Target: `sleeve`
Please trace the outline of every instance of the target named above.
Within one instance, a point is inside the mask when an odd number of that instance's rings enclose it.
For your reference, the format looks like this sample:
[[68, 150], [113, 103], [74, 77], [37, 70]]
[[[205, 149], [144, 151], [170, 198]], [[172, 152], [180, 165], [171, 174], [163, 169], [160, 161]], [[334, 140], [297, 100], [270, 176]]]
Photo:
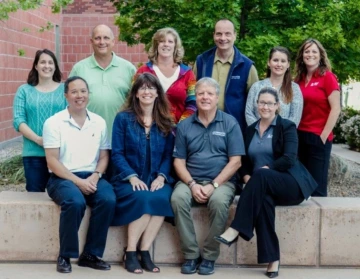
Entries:
[[293, 82], [292, 83], [293, 95], [293, 99], [290, 105], [290, 114], [288, 118], [288, 119], [292, 121], [296, 124], [296, 128], [299, 125], [301, 118], [303, 110], [303, 96], [300, 89], [299, 85]]
[[238, 156], [245, 155], [245, 151], [244, 142], [241, 130], [239, 124], [236, 122], [233, 126], [231, 130], [227, 134], [227, 141], [228, 155], [229, 157], [234, 156]]
[[255, 110], [257, 109], [256, 104], [256, 100], [258, 92], [258, 84], [256, 81], [251, 87], [247, 97], [245, 112], [246, 122], [248, 126], [257, 121], [257, 118]]
[[111, 159], [114, 167], [121, 180], [126, 180], [126, 178], [136, 175], [138, 175], [130, 166], [125, 156], [126, 149], [125, 151], [126, 131], [125, 133], [126, 125], [126, 120], [120, 112], [115, 118], [113, 125], [112, 140], [112, 146]]
[[102, 121], [102, 128], [101, 133], [100, 150], [106, 150], [111, 149], [110, 147], [110, 143], [108, 139], [106, 123], [105, 120], [101, 119]]
[[20, 124], [25, 123], [27, 123], [27, 118], [26, 109], [25, 104], [26, 106], [26, 95], [23, 86], [20, 86], [17, 91], [14, 99], [13, 108], [13, 125], [15, 130], [19, 132], [19, 128]]
[[140, 75], [146, 72], [148, 72], [147, 69], [148, 69], [147, 65], [144, 65], [142, 66], [136, 70], [135, 74], [133, 76], [132, 85], [138, 77]]
[[172, 133], [169, 133], [166, 138], [165, 149], [164, 147], [164, 152], [162, 155], [162, 159], [158, 173], [158, 175], [160, 175], [164, 176], [165, 179], [169, 184], [170, 172], [172, 165], [172, 156], [174, 145], [174, 135], [173, 137]]
[[259, 80], [257, 71], [254, 65], [252, 65], [250, 69], [250, 70], [247, 82], [247, 90], [246, 88], [247, 92], [248, 92], [252, 85]]
[[60, 148], [61, 142], [60, 128], [57, 124], [53, 117], [51, 117], [45, 121], [43, 128], [43, 145], [45, 149], [48, 148]]
[[195, 78], [196, 81], [197, 71], [197, 66], [196, 62], [195, 62], [192, 70], [194, 74]]
[[329, 71], [325, 73], [325, 75], [324, 86], [327, 97], [329, 97], [333, 91], [340, 91], [338, 81], [336, 75]]
[[186, 73], [186, 79], [185, 79], [187, 91], [187, 97], [185, 101], [185, 110], [182, 114], [179, 120], [179, 122], [185, 119], [190, 116], [195, 112], [197, 108], [196, 107], [195, 88], [196, 81], [194, 73], [190, 70]]
[[283, 152], [282, 156], [277, 159], [269, 165], [269, 168], [280, 171], [285, 171], [290, 168], [295, 164], [297, 157], [298, 144], [298, 140], [296, 126], [293, 122], [288, 121], [287, 124], [281, 124], [281, 135], [283, 138], [283, 146], [282, 148]]
[[187, 147], [185, 134], [183, 130], [183, 125], [179, 124], [181, 125], [178, 125], [177, 132], [175, 140], [175, 144], [173, 152], [173, 157], [181, 159], [187, 159]]

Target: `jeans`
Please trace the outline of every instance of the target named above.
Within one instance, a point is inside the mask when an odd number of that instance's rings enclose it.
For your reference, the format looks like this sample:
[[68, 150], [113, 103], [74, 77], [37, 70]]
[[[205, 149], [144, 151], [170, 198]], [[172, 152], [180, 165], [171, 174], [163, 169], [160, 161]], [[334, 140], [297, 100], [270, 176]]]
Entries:
[[28, 156], [30, 157], [23, 157], [23, 163], [26, 181], [26, 190], [29, 192], [44, 192], [50, 176], [47, 165], [46, 158], [42, 157]]

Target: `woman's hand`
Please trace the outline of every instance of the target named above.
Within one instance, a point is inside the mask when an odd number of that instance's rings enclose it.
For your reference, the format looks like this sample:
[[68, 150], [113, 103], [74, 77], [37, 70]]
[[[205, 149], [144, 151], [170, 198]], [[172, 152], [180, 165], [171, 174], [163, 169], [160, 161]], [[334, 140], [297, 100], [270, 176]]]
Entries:
[[320, 138], [323, 144], [325, 145], [327, 140], [327, 136], [326, 136], [322, 133], [320, 136]]
[[244, 183], [247, 184], [251, 177], [250, 175], [245, 175], [243, 178]]
[[133, 188], [133, 191], [140, 190], [144, 190], [148, 191], [148, 189], [147, 185], [136, 176], [134, 176], [130, 178], [129, 181]]
[[151, 190], [152, 192], [157, 190], [161, 189], [164, 185], [165, 178], [163, 176], [159, 175], [151, 184], [150, 192]]
[[39, 136], [38, 135], [34, 141], [34, 142], [40, 146], [43, 146], [43, 138]]

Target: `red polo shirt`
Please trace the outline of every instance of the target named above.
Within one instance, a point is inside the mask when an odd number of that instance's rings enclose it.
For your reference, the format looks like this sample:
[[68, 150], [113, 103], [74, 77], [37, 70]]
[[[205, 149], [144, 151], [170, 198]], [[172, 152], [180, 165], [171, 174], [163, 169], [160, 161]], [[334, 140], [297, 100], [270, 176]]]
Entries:
[[[304, 101], [303, 113], [298, 129], [302, 131], [311, 132], [320, 136], [326, 124], [331, 108], [329, 103], [328, 98], [333, 91], [338, 90], [339, 92], [339, 85], [336, 76], [332, 72], [328, 71], [322, 76], [316, 71], [313, 75], [307, 86], [305, 86], [305, 76], [299, 83], [299, 85], [303, 95]], [[333, 138], [333, 132], [331, 132], [328, 138], [330, 142]]]

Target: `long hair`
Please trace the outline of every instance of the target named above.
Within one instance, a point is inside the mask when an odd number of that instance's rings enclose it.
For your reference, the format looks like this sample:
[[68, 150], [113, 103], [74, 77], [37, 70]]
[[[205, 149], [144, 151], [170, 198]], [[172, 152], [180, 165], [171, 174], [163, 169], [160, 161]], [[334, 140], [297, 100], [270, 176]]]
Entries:
[[160, 42], [164, 40], [165, 40], [167, 34], [171, 34], [174, 38], [175, 45], [174, 49], [173, 58], [175, 63], [181, 63], [182, 60], [184, 56], [184, 49], [182, 45], [182, 42], [179, 35], [175, 29], [168, 27], [160, 29], [153, 35], [151, 45], [148, 52], [148, 57], [151, 62], [155, 63], [157, 62], [158, 52], [158, 47]]
[[173, 121], [172, 117], [170, 113], [170, 107], [169, 102], [159, 81], [157, 77], [149, 73], [143, 73], [138, 76], [134, 82], [130, 91], [124, 110], [135, 114], [137, 122], [144, 127], [145, 127], [143, 119], [143, 111], [140, 105], [139, 99], [136, 96], [139, 89], [143, 86], [154, 87], [156, 89], [158, 96], [155, 100], [152, 115], [153, 120], [156, 124], [159, 130], [163, 132], [166, 136], [171, 130]]
[[45, 53], [46, 54], [50, 56], [53, 60], [54, 61], [55, 69], [52, 79], [56, 82], [61, 82], [62, 76], [55, 54], [51, 51], [47, 49], [42, 49], [44, 50], [38, 50], [36, 53], [33, 63], [32, 68], [29, 73], [27, 80], [27, 84], [34, 86], [38, 85], [39, 81], [39, 76], [38, 72], [35, 67], [38, 63], [41, 55]]
[[[290, 66], [289, 66], [284, 75], [282, 85], [280, 89], [281, 93], [282, 93], [284, 98], [283, 99], [284, 103], [288, 104], [289, 103], [293, 100], [292, 79], [291, 75]], [[269, 55], [268, 62], [272, 59], [273, 54], [276, 52], [280, 52], [286, 55], [289, 63], [290, 65], [291, 55], [287, 48], [280, 46], [278, 46], [271, 49]], [[267, 77], [271, 77], [271, 71], [269, 67], [267, 69]]]
[[310, 38], [311, 39], [308, 39], [303, 43], [298, 51], [297, 56], [295, 61], [296, 63], [295, 71], [296, 73], [295, 81], [298, 82], [303, 78], [303, 76], [307, 74], [307, 70], [306, 66], [303, 61], [303, 54], [305, 50], [314, 44], [318, 47], [320, 56], [319, 66], [318, 67], [319, 73], [322, 77], [324, 75], [326, 71], [331, 71], [331, 64], [328, 58], [327, 53], [325, 49], [321, 43], [318, 40]]

